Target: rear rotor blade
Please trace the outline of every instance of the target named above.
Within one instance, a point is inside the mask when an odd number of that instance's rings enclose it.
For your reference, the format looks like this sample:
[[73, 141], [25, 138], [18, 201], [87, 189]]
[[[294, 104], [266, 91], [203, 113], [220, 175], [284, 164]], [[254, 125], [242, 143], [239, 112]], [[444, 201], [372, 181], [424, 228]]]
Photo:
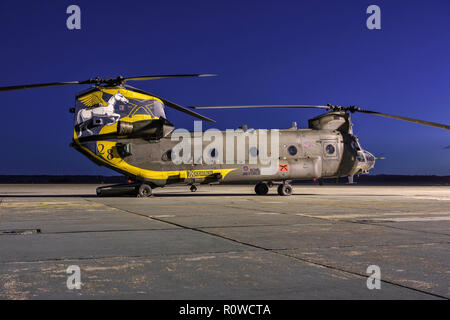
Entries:
[[401, 120], [416, 123], [434, 127], [450, 130], [450, 126], [448, 125], [432, 122], [417, 119], [399, 116], [388, 114], [372, 111], [360, 109], [356, 109], [355, 112], [365, 113], [367, 114], [376, 115], [389, 118]]
[[161, 100], [166, 105], [172, 108], [192, 116], [205, 121], [212, 122], [217, 122], [214, 120], [209, 118], [202, 115], [191, 110], [174, 103], [160, 97], [153, 95], [154, 96]]

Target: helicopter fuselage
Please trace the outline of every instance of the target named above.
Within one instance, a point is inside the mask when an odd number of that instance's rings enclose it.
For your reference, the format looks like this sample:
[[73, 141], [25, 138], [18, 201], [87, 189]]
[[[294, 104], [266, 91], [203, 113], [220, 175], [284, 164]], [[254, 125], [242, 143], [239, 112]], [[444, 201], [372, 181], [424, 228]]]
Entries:
[[[180, 143], [170, 135], [157, 140], [145, 140], [141, 138], [99, 140], [94, 142], [96, 147], [96, 153], [89, 152], [81, 143], [72, 145], [98, 164], [106, 166], [127, 176], [133, 180], [150, 182], [154, 187], [177, 183], [192, 184], [196, 183], [235, 182], [306, 180], [347, 176], [355, 169], [357, 152], [340, 132], [332, 130], [294, 129], [279, 130], [279, 141], [278, 158], [269, 165], [263, 165], [251, 159], [258, 158], [259, 149], [252, 147], [246, 138], [251, 135], [258, 135], [259, 130], [235, 131], [235, 140], [239, 139], [239, 135], [243, 135], [245, 143], [244, 157], [239, 160], [235, 142], [234, 159], [228, 159], [229, 164], [224, 162], [222, 157], [220, 163], [210, 163], [221, 154], [225, 155], [230, 146], [225, 143], [220, 151], [215, 147], [210, 147], [209, 142], [201, 139], [203, 159], [193, 159], [188, 163], [174, 163], [173, 149]], [[275, 170], [266, 175], [262, 169], [275, 165]], [[191, 132], [192, 146], [196, 143], [195, 133]], [[211, 161], [205, 161], [209, 155]], [[225, 137], [226, 131], [221, 131]]]
[[[188, 132], [184, 129], [184, 139], [180, 139], [179, 133], [165, 117], [162, 102], [157, 98], [124, 88], [100, 88], [96, 87], [77, 96], [74, 110], [75, 116], [74, 137], [72, 146], [97, 164], [105, 166], [125, 175], [132, 180], [146, 183], [152, 187], [162, 187], [166, 185], [182, 183], [190, 185], [219, 183], [250, 182], [283, 183], [294, 180], [307, 180], [355, 175], [361, 167], [357, 154], [362, 150], [352, 132], [352, 126], [349, 113], [339, 111], [326, 113], [309, 120], [309, 129], [299, 129], [295, 126], [289, 129], [269, 130], [246, 129], [215, 131], [214, 139], [206, 138], [208, 132]], [[191, 140], [183, 150], [179, 150], [180, 140]], [[217, 137], [222, 138], [221, 143], [217, 144]], [[266, 146], [260, 144], [267, 140]], [[103, 107], [107, 112], [101, 113]]]

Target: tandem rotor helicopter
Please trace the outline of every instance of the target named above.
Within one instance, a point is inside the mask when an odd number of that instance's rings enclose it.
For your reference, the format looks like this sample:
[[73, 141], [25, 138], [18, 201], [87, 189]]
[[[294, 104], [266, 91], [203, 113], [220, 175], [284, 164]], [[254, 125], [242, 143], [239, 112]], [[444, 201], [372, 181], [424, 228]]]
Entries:
[[[0, 87], [0, 91], [71, 85], [94, 85], [75, 96], [75, 106], [69, 110], [74, 116], [73, 140], [71, 146], [97, 164], [104, 166], [123, 174], [135, 183], [108, 186], [97, 188], [97, 195], [133, 194], [139, 197], [147, 197], [152, 195], [152, 189], [173, 184], [187, 184], [194, 193], [198, 184], [209, 184], [233, 182], [256, 182], [255, 193], [259, 195], [267, 194], [271, 186], [278, 185], [278, 195], [287, 196], [292, 194], [291, 181], [346, 177], [351, 181], [354, 175], [367, 173], [374, 167], [376, 158], [369, 152], [363, 149], [353, 131], [353, 126], [350, 115], [356, 112], [402, 120], [439, 128], [450, 130], [450, 126], [442, 124], [361, 109], [355, 106], [308, 105], [208, 106], [186, 108], [165, 99], [126, 84], [127, 81], [150, 80], [169, 78], [214, 76], [209, 74], [183, 74], [179, 75], [159, 75], [132, 77], [98, 78], [83, 81], [61, 82]], [[279, 130], [277, 149], [277, 168], [269, 174], [263, 174], [264, 166], [260, 163], [253, 161], [252, 157], [258, 156], [259, 150], [251, 145], [248, 138], [240, 147], [227, 141], [219, 151], [216, 147], [208, 149], [209, 144], [205, 140], [201, 142], [205, 154], [213, 159], [226, 153], [228, 148], [239, 149], [245, 157], [226, 163], [217, 163], [192, 160], [188, 163], [177, 163], [173, 161], [174, 154], [173, 150], [178, 141], [171, 139], [175, 128], [165, 115], [165, 107], [169, 107], [204, 121], [216, 122], [196, 112], [191, 109], [271, 108], [311, 108], [322, 109], [328, 112], [308, 120], [308, 128], [299, 129], [294, 122], [291, 128]], [[249, 130], [245, 125], [234, 133], [238, 136], [253, 136], [259, 139], [261, 134], [259, 130]], [[195, 132], [189, 133], [194, 138]]]

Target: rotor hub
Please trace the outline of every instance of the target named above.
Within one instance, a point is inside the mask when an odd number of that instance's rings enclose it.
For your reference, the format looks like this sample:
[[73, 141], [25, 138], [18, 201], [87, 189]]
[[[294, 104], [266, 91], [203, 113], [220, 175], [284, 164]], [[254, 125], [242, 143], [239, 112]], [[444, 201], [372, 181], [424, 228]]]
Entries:
[[353, 105], [348, 107], [336, 105], [327, 104], [327, 105], [329, 108], [329, 110], [335, 111], [339, 111], [350, 112], [352, 113], [357, 112], [361, 110], [360, 108]]

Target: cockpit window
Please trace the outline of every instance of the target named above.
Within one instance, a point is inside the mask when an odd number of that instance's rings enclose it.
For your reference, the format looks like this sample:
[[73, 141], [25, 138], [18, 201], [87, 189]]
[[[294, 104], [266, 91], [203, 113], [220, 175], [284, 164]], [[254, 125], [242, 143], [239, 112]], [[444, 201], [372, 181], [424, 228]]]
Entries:
[[356, 151], [360, 151], [361, 149], [360, 144], [359, 146], [358, 138], [356, 136], [352, 136], [352, 139], [350, 143], [351, 148]]
[[366, 153], [367, 160], [368, 162], [372, 162], [376, 160], [375, 159], [373, 155], [369, 153]]
[[357, 151], [361, 149], [360, 148], [356, 140], [351, 141], [351, 145], [350, 143], [352, 149]]

